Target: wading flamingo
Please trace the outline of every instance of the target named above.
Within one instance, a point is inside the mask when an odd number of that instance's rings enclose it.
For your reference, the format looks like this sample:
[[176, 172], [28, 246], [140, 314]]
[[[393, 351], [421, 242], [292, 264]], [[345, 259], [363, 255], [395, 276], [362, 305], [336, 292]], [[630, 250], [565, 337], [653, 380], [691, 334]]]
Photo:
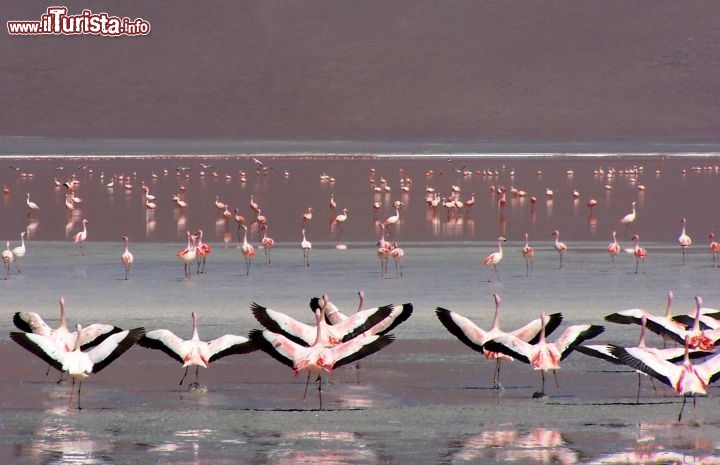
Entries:
[[6, 281], [9, 277], [9, 272], [10, 266], [14, 260], [13, 254], [10, 248], [10, 243], [8, 240], [6, 244], [6, 249], [2, 251], [1, 255], [2, 261], [4, 265], [5, 270], [5, 274], [4, 278]]
[[620, 221], [620, 223], [626, 225], [626, 230], [636, 219], [636, 208], [635, 210], [636, 203], [634, 200], [632, 203], [632, 212], [624, 216]]
[[625, 364], [645, 373], [672, 387], [676, 394], [683, 397], [683, 402], [677, 420], [681, 421], [683, 411], [688, 397], [692, 397], [695, 406], [697, 395], [707, 395], [706, 387], [717, 380], [720, 376], [720, 353], [702, 363], [696, 365], [692, 364], [689, 354], [690, 344], [690, 337], [686, 336], [684, 346], [685, 353], [682, 365], [677, 365], [645, 350], [634, 348], [612, 347], [611, 353]]
[[493, 387], [502, 388], [499, 378], [500, 372], [500, 361], [505, 360], [512, 361], [513, 357], [490, 349], [485, 346], [486, 342], [498, 336], [509, 334], [531, 344], [537, 343], [541, 333], [541, 325], [545, 325], [545, 332], [549, 335], [562, 323], [562, 316], [559, 312], [548, 316], [545, 322], [538, 318], [517, 329], [510, 332], [505, 332], [499, 329], [499, 309], [501, 300], [499, 295], [493, 294], [495, 302], [495, 311], [491, 328], [487, 330], [483, 330], [470, 320], [456, 312], [440, 307], [436, 308], [436, 316], [446, 329], [471, 349], [484, 354], [487, 360], [495, 360], [496, 364], [492, 380]]
[[[81, 411], [80, 396], [82, 382], [92, 374], [100, 371], [106, 367], [134, 345], [144, 334], [144, 328], [140, 327], [134, 329], [122, 331], [111, 335], [98, 345], [86, 351], [82, 350], [78, 338], [72, 351], [60, 350], [51, 337], [33, 333], [10, 332], [10, 337], [21, 346], [62, 372], [67, 372], [73, 380], [68, 406], [68, 412], [72, 407], [72, 398], [76, 381], [78, 382], [77, 409]], [[82, 333], [82, 326], [77, 324], [77, 333]]]
[[397, 242], [394, 242], [392, 247], [390, 251], [390, 254], [393, 258], [395, 262], [396, 274], [395, 278], [398, 278], [398, 265], [399, 267], [399, 276], [403, 276], [403, 266], [402, 261], [404, 257], [404, 250], [398, 246]]
[[205, 266], [207, 257], [213, 250], [212, 246], [208, 244], [203, 241], [203, 229], [198, 229], [195, 234], [196, 238], [196, 245], [195, 243], [196, 250], [197, 274], [205, 273]]
[[199, 367], [207, 368], [213, 362], [228, 355], [249, 353], [257, 349], [247, 337], [229, 334], [224, 335], [207, 342], [200, 339], [198, 330], [197, 313], [192, 311], [192, 335], [190, 339], [184, 340], [168, 330], [160, 329], [147, 332], [138, 342], [141, 347], [160, 350], [181, 363], [186, 369], [179, 383], [181, 386], [191, 366], [196, 366], [195, 381], [188, 388], [199, 387]]
[[623, 249], [628, 253], [630, 253], [634, 255], [636, 259], [636, 267], [635, 272], [637, 275], [639, 268], [639, 263], [644, 261], [648, 254], [645, 248], [639, 246], [639, 235], [635, 234], [632, 237], [632, 239], [635, 243], [635, 247], [631, 248]]
[[575, 348], [583, 342], [600, 334], [604, 331], [604, 327], [596, 325], [574, 325], [567, 328], [555, 342], [546, 342], [546, 336], [545, 325], [548, 315], [543, 312], [540, 317], [541, 323], [540, 338], [536, 344], [528, 343], [513, 335], [502, 335], [495, 337], [484, 344], [487, 349], [499, 352], [531, 365], [533, 369], [541, 371], [541, 390], [533, 394], [534, 398], [545, 396], [544, 386], [545, 382], [545, 371], [552, 370], [557, 389], [559, 390], [559, 384], [557, 380], [556, 370], [560, 368], [560, 362], [570, 355]]
[[27, 216], [29, 216], [35, 211], [39, 210], [40, 208], [37, 203], [34, 202], [30, 200], [30, 193], [27, 193], [26, 202], [27, 207], [28, 211], [27, 212]]
[[246, 268], [246, 275], [249, 276], [249, 272], [252, 259], [255, 255], [255, 250], [253, 246], [247, 242], [247, 226], [243, 225], [239, 225], [244, 231], [243, 241], [240, 247], [241, 251], [245, 258]]
[[[501, 236], [497, 238], [498, 247], [498, 251], [490, 254], [483, 261], [483, 266], [492, 265], [494, 271], [497, 279], [499, 280], [499, 276], [497, 270], [497, 264], [501, 261], [503, 257], [502, 242], [506, 241], [505, 237]], [[491, 282], [491, 276], [489, 268], [488, 271], [488, 282]]]
[[83, 219], [82, 223], [83, 225], [83, 230], [75, 234], [73, 239], [74, 243], [79, 244], [81, 251], [81, 255], [85, 256], [84, 255], [84, 244], [87, 239], [87, 226], [90, 222], [86, 219]]
[[709, 247], [712, 254], [713, 260], [713, 267], [717, 266], [716, 265], [716, 257], [719, 252], [720, 254], [720, 243], [716, 241], [715, 240], [715, 236], [713, 231], [709, 235], [710, 242]]
[[306, 237], [306, 230], [302, 228], [302, 237], [301, 246], [303, 253], [304, 264], [307, 268], [309, 265], [309, 258], [310, 252], [312, 248], [312, 244]]
[[532, 273], [534, 253], [534, 248], [529, 245], [528, 238], [528, 233], [525, 233], [525, 244], [522, 249], [523, 258], [525, 259], [526, 263], [526, 278], [531, 273]]
[[686, 219], [682, 218], [681, 222], [682, 224], [682, 228], [680, 236], [678, 238], [678, 242], [681, 247], [682, 251], [682, 265], [684, 265], [687, 251], [690, 246], [691, 246], [692, 242], [691, 238], [686, 233]]
[[123, 236], [122, 238], [125, 247], [124, 251], [121, 256], [121, 260], [124, 266], [125, 270], [125, 280], [129, 280], [129, 274], [131, 266], [134, 260], [134, 255], [129, 251], [128, 244], [129, 240], [127, 236]]
[[249, 335], [252, 342], [262, 350], [280, 362], [292, 368], [294, 376], [306, 369], [308, 373], [303, 400], [306, 396], [311, 374], [317, 374], [317, 378], [320, 410], [322, 407], [322, 371], [331, 372], [335, 368], [354, 362], [378, 351], [390, 344], [395, 338], [391, 335], [376, 335], [365, 337], [355, 338], [331, 347], [324, 347], [321, 342], [321, 327], [322, 313], [319, 309], [315, 311], [317, 327], [316, 343], [309, 347], [303, 346], [296, 343], [284, 336], [267, 330], [252, 330]]
[[555, 249], [559, 255], [559, 268], [561, 269], [563, 265], [563, 258], [564, 254], [567, 250], [567, 247], [565, 243], [559, 241], [559, 230], [554, 230], [551, 234], [555, 237], [554, 246]]
[[20, 274], [21, 270], [19, 263], [20, 259], [24, 257], [26, 253], [26, 248], [24, 240], [26, 232], [24, 231], [20, 233], [21, 241], [21, 245], [13, 248], [12, 252], [16, 266], [17, 273]]
[[261, 245], [263, 248], [265, 253], [267, 264], [270, 265], [271, 263], [270, 253], [270, 249], [274, 246], [275, 242], [272, 238], [267, 235], [267, 231], [268, 229], [267, 225], [264, 225], [260, 228], [263, 232], [263, 236], [261, 240]]
[[183, 262], [184, 266], [184, 276], [186, 279], [190, 279], [190, 268], [196, 257], [195, 236], [188, 231], [186, 231], [187, 237], [187, 244], [185, 248], [180, 250], [176, 252], [176, 256]]
[[619, 244], [617, 240], [616, 233], [614, 230], [612, 233], [613, 241], [608, 245], [607, 250], [610, 256], [611, 256], [611, 260], [614, 266], [615, 261], [615, 257], [619, 254], [621, 249]]

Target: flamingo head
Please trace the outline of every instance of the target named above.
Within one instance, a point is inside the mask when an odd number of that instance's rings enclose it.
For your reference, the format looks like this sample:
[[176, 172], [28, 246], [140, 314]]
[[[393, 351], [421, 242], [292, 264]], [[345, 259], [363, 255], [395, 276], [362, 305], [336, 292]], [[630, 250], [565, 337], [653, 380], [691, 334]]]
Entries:
[[506, 241], [506, 238], [502, 236], [500, 236], [499, 238], [498, 236], [498, 241], [502, 241], [502, 242]]
[[639, 240], [639, 236], [638, 234], [634, 234], [631, 239], [632, 240], [636, 242], [640, 241]]

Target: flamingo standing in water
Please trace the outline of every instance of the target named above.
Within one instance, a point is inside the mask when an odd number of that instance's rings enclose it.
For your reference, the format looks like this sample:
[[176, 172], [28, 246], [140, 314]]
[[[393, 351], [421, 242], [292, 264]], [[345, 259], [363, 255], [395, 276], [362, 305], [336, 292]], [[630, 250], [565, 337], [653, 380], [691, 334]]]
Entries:
[[687, 251], [687, 249], [691, 246], [692, 242], [691, 238], [686, 233], [686, 219], [682, 218], [681, 222], [682, 224], [682, 228], [680, 236], [678, 238], [678, 242], [681, 247], [682, 251], [682, 265], [686, 264], [685, 263], [685, 258]]
[[575, 348], [583, 342], [600, 334], [604, 331], [604, 327], [596, 325], [574, 325], [567, 328], [556, 341], [547, 343], [545, 325], [548, 315], [543, 312], [540, 316], [541, 326], [539, 341], [535, 344], [529, 343], [513, 335], [508, 334], [497, 336], [483, 344], [489, 350], [496, 351], [531, 365], [533, 369], [541, 371], [541, 390], [533, 394], [534, 398], [545, 397], [544, 387], [545, 383], [545, 371], [553, 370], [557, 390], [559, 390], [559, 384], [557, 380], [556, 370], [560, 368], [560, 362], [570, 355]]
[[[134, 345], [145, 333], [144, 328], [140, 327], [129, 330], [122, 331], [109, 336], [98, 345], [86, 351], [81, 348], [80, 339], [78, 338], [72, 350], [60, 350], [52, 338], [39, 334], [23, 332], [11, 332], [10, 337], [21, 346], [42, 359], [60, 371], [69, 373], [73, 380], [68, 406], [68, 412], [72, 407], [72, 398], [76, 381], [78, 382], [77, 409], [81, 411], [80, 396], [82, 382], [92, 374], [100, 371], [106, 367]], [[82, 332], [82, 326], [78, 323], [77, 328], [78, 335]]]
[[128, 244], [129, 240], [127, 236], [123, 236], [122, 238], [125, 247], [124, 251], [121, 256], [121, 260], [124, 266], [125, 270], [125, 280], [129, 280], [129, 274], [131, 266], [134, 260], [134, 255], [129, 251]]
[[403, 276], [403, 266], [402, 261], [404, 257], [404, 250], [397, 245], [399, 244], [395, 241], [390, 251], [390, 254], [393, 258], [395, 262], [396, 274], [396, 278], [398, 278], [398, 265], [399, 267], [399, 276]]
[[716, 265], [716, 257], [719, 252], [720, 254], [720, 243], [716, 241], [715, 240], [715, 236], [713, 231], [709, 235], [710, 242], [709, 247], [713, 257], [713, 267], [717, 266]]
[[90, 222], [86, 219], [83, 219], [82, 223], [83, 225], [83, 230], [75, 234], [73, 239], [74, 243], [79, 244], [81, 251], [81, 255], [85, 256], [84, 255], [84, 244], [87, 239], [87, 225]]
[[197, 274], [205, 273], [205, 266], [207, 257], [213, 250], [212, 246], [204, 242], [203, 241], [203, 229], [198, 229], [195, 234], [196, 238], [196, 245], [195, 243], [196, 250]]
[[693, 405], [695, 405], [697, 395], [707, 395], [706, 387], [720, 378], [720, 353], [701, 363], [696, 365], [691, 362], [689, 353], [690, 347], [690, 336], [686, 336], [684, 346], [684, 356], [682, 365], [677, 365], [660, 357], [653, 353], [637, 348], [626, 348], [615, 346], [611, 347], [611, 353], [623, 363], [649, 375], [672, 387], [676, 394], [683, 397], [683, 402], [677, 420], [681, 421], [683, 411], [688, 397], [693, 397]]
[[187, 244], [186, 248], [179, 250], [176, 254], [184, 264], [184, 276], [186, 279], [190, 279], [190, 268], [191, 264], [195, 261], [197, 254], [195, 244], [195, 236], [186, 231], [187, 237]]
[[[497, 238], [498, 244], [498, 251], [490, 254], [483, 261], [483, 266], [492, 265], [494, 271], [496, 276], [499, 280], [497, 269], [497, 264], [501, 261], [503, 257], [502, 242], [507, 240], [502, 236]], [[491, 275], [488, 269], [488, 282], [492, 281], [491, 280]]]
[[615, 257], [619, 254], [621, 249], [619, 244], [617, 240], [616, 233], [614, 230], [612, 233], [613, 241], [608, 245], [607, 250], [611, 258], [613, 264], [614, 266], [615, 261]]
[[567, 247], [565, 243], [559, 241], [559, 231], [555, 229], [552, 233], [553, 236], [555, 236], [554, 247], [558, 254], [560, 258], [559, 263], [559, 268], [561, 269], [563, 265], [563, 258], [564, 254], [567, 250]]
[[522, 255], [526, 262], [526, 278], [531, 273], [532, 273], [534, 253], [534, 248], [529, 245], [528, 238], [528, 233], [525, 233], [525, 244], [522, 249]]
[[199, 387], [199, 367], [208, 368], [210, 363], [229, 355], [249, 353], [257, 349], [247, 337], [227, 334], [207, 342], [200, 339], [198, 330], [197, 313], [192, 311], [192, 337], [188, 340], [183, 340], [167, 329], [160, 329], [147, 332], [138, 342], [140, 346], [163, 351], [172, 358], [180, 362], [186, 368], [179, 385], [183, 383], [191, 366], [196, 366], [195, 382], [190, 385], [190, 389]]
[[632, 236], [632, 240], [636, 243], [634, 248], [628, 248], [624, 250], [627, 252], [635, 255], [636, 260], [636, 267], [635, 272], [637, 275], [639, 267], [639, 263], [644, 261], [648, 254], [645, 248], [639, 246], [639, 235], [635, 234]]
[[625, 225], [627, 230], [631, 224], [632, 223], [636, 220], [636, 208], [635, 210], [636, 203], [634, 200], [632, 203], [632, 209], [631, 213], [628, 214], [623, 217], [620, 221], [620, 223]]
[[312, 248], [312, 243], [306, 238], [306, 234], [305, 229], [302, 229], [302, 236], [301, 247], [303, 251], [303, 257], [305, 266], [308, 267], [309, 265], [309, 255]]
[[303, 228], [307, 227], [307, 223], [309, 223], [312, 219], [313, 213], [313, 209], [312, 207], [308, 207], [307, 211], [302, 215], [302, 224]]
[[275, 242], [272, 238], [267, 235], [267, 231], [268, 229], [267, 225], [263, 225], [261, 228], [264, 234], [261, 240], [261, 244], [264, 250], [268, 266], [271, 264], [270, 249], [274, 246]]
[[2, 251], [1, 256], [5, 269], [5, 275], [4, 279], [7, 280], [9, 277], [9, 271], [11, 263], [15, 260], [11, 249], [10, 248], [10, 243], [11, 242], [7, 241], [6, 249]]
[[27, 216], [29, 216], [35, 211], [39, 210], [39, 208], [38, 204], [30, 200], [30, 193], [27, 193], [26, 202], [27, 207], [28, 209]]
[[247, 238], [247, 226], [243, 225], [239, 225], [244, 231], [243, 241], [240, 247], [241, 251], [245, 258], [246, 266], [246, 275], [249, 276], [249, 272], [252, 259], [255, 255], [255, 249], [252, 245], [248, 243]]
[[562, 323], [562, 315], [558, 313], [550, 314], [544, 323], [541, 319], [536, 319], [517, 329], [508, 333], [499, 329], [499, 309], [501, 301], [499, 294], [492, 294], [495, 301], [495, 312], [491, 328], [487, 330], [483, 330], [470, 320], [456, 312], [440, 307], [436, 308], [436, 316], [449, 332], [470, 348], [485, 355], [487, 360], [496, 360], [496, 365], [492, 379], [492, 383], [495, 388], [503, 388], [499, 381], [500, 369], [500, 361], [505, 360], [512, 361], [513, 357], [488, 348], [486, 342], [498, 336], [509, 334], [532, 344], [538, 343], [541, 331], [541, 325], [544, 325], [546, 334], [550, 334]]
[[322, 311], [317, 308], [315, 312], [317, 328], [315, 343], [308, 347], [298, 344], [284, 336], [268, 330], [252, 330], [249, 335], [252, 342], [262, 350], [280, 362], [292, 368], [294, 376], [306, 369], [308, 373], [303, 400], [306, 396], [311, 374], [317, 374], [319, 401], [319, 406], [322, 410], [322, 375], [323, 371], [330, 373], [333, 369], [361, 359], [380, 350], [394, 341], [393, 335], [376, 335], [365, 337], [357, 337], [331, 347], [326, 347], [322, 344], [321, 329]]
[[24, 257], [26, 253], [26, 248], [24, 240], [26, 232], [24, 231], [20, 233], [21, 241], [21, 245], [13, 248], [12, 252], [16, 266], [17, 273], [20, 274], [21, 270], [19, 263], [20, 259]]

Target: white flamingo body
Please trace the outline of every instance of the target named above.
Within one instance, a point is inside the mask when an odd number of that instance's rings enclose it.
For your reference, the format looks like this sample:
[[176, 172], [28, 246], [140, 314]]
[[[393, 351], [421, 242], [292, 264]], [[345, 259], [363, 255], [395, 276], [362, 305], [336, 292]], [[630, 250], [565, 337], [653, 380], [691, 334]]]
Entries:
[[184, 266], [184, 277], [188, 279], [190, 278], [190, 268], [191, 264], [195, 261], [197, 253], [195, 243], [195, 237], [188, 231], [186, 231], [188, 241], [187, 242], [186, 248], [180, 250], [176, 252], [176, 256], [183, 262]]
[[6, 243], [6, 249], [2, 251], [1, 256], [2, 261], [4, 265], [5, 271], [5, 275], [4, 279], [8, 280], [9, 276], [9, 272], [10, 266], [14, 260], [14, 257], [11, 249], [10, 248], [10, 243], [8, 240]]
[[22, 259], [26, 254], [26, 248], [24, 240], [25, 236], [25, 231], [20, 233], [21, 241], [21, 245], [13, 248], [12, 252], [16, 266], [17, 273], [21, 273], [21, 269], [19, 263], [20, 259]]
[[621, 224], [625, 224], [626, 226], [627, 227], [636, 220], [636, 208], [635, 210], [636, 203], [634, 200], [632, 203], [632, 212], [624, 216], [620, 221]]
[[139, 345], [148, 348], [161, 350], [174, 359], [180, 362], [186, 370], [179, 383], [181, 386], [190, 367], [196, 366], [196, 384], [198, 380], [198, 373], [199, 367], [208, 368], [211, 362], [232, 354], [244, 354], [256, 350], [247, 337], [229, 334], [219, 337], [208, 342], [201, 340], [199, 336], [196, 312], [192, 312], [192, 337], [186, 341], [165, 328], [147, 332], [143, 338], [138, 341]]
[[567, 245], [563, 242], [559, 242], [559, 231], [555, 229], [551, 235], [555, 236], [554, 247], [560, 258], [559, 263], [559, 268], [562, 268], [563, 264], [563, 258], [564, 254], [567, 250]]
[[688, 249], [692, 243], [692, 239], [686, 233], [686, 220], [684, 217], [682, 220], [682, 228], [680, 236], [678, 238], [678, 242], [681, 247], [682, 251], [682, 262], [684, 266], [685, 261], [685, 257]]
[[87, 239], [88, 234], [87, 231], [87, 224], [90, 222], [86, 219], [83, 219], [82, 223], [83, 225], [83, 230], [75, 234], [73, 241], [79, 245], [81, 249], [81, 254], [84, 255], [84, 244]]
[[529, 238], [528, 233], [525, 233], [525, 244], [522, 249], [522, 255], [526, 262], [526, 277], [532, 272], [532, 267], [534, 255], [534, 248], [528, 244]]
[[28, 192], [26, 198], [26, 203], [28, 210], [27, 215], [29, 216], [35, 211], [39, 210], [40, 208], [37, 203], [34, 202], [30, 200], [30, 195]]
[[124, 243], [124, 250], [121, 256], [121, 261], [125, 269], [125, 280], [129, 280], [129, 275], [130, 269], [134, 260], [134, 255], [130, 252], [128, 244], [129, 240], [127, 236], [123, 236], [122, 239]]
[[312, 243], [306, 238], [306, 234], [305, 229], [302, 229], [302, 234], [301, 247], [303, 251], [303, 257], [305, 266], [309, 266], [309, 255], [312, 248]]

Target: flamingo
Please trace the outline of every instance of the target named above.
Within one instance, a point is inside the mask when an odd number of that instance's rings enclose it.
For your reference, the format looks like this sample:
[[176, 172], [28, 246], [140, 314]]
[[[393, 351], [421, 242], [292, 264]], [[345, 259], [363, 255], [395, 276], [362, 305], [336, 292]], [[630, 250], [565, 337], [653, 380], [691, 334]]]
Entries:
[[556, 386], [559, 391], [559, 385], [557, 379], [556, 370], [560, 368], [560, 362], [570, 355], [575, 348], [583, 342], [595, 337], [605, 331], [603, 326], [585, 324], [581, 325], [574, 325], [567, 328], [556, 341], [547, 343], [545, 325], [548, 315], [544, 312], [540, 314], [541, 326], [539, 341], [535, 344], [529, 343], [513, 335], [499, 335], [483, 344], [487, 349], [499, 352], [531, 365], [533, 369], [541, 371], [541, 390], [533, 394], [533, 398], [545, 396], [544, 386], [545, 382], [545, 371], [553, 370]]
[[15, 260], [11, 249], [10, 248], [10, 243], [11, 242], [7, 241], [6, 249], [2, 251], [1, 256], [5, 269], [5, 275], [4, 279], [7, 280], [9, 277], [9, 271], [11, 263]]
[[21, 241], [21, 245], [13, 248], [12, 252], [16, 266], [17, 273], [20, 274], [21, 270], [19, 263], [20, 259], [24, 257], [26, 253], [26, 248], [24, 240], [26, 232], [24, 231], [20, 233]]
[[246, 275], [249, 276], [249, 272], [252, 259], [255, 255], [255, 249], [252, 245], [248, 243], [247, 238], [247, 226], [243, 225], [239, 225], [244, 231], [243, 241], [240, 247], [241, 251], [245, 258], [246, 266]]
[[624, 216], [620, 221], [620, 223], [625, 225], [627, 230], [631, 223], [633, 223], [636, 219], [636, 208], [635, 210], [636, 203], [634, 200], [632, 203], [632, 212]]
[[337, 206], [337, 205], [334, 199], [334, 195], [335, 194], [331, 193], [329, 203], [329, 207], [332, 211], [336, 210]]
[[220, 201], [219, 198], [219, 194], [217, 194], [214, 203], [215, 206], [221, 214], [226, 208], [226, 204]]
[[717, 266], [716, 265], [716, 257], [719, 252], [720, 254], [720, 243], [716, 241], [715, 240], [715, 236], [713, 231], [709, 235], [710, 242], [709, 247], [713, 257], [713, 267]]
[[40, 208], [37, 203], [34, 202], [30, 200], [30, 193], [27, 193], [26, 200], [26, 204], [28, 209], [27, 216], [29, 216], [35, 211], [39, 210]]
[[534, 255], [534, 248], [529, 245], [528, 238], [528, 233], [525, 233], [525, 244], [522, 249], [522, 253], [524, 258], [526, 262], [526, 277], [532, 272], [532, 267]]
[[199, 387], [199, 367], [207, 368], [213, 362], [228, 355], [248, 353], [257, 350], [247, 337], [229, 334], [224, 335], [207, 342], [200, 339], [198, 330], [197, 313], [192, 311], [192, 335], [190, 339], [184, 340], [167, 329], [160, 329], [147, 332], [138, 342], [141, 347], [160, 350], [181, 363], [186, 369], [179, 383], [181, 386], [191, 366], [196, 366], [195, 382], [190, 385], [190, 389]]
[[635, 272], [637, 275], [639, 267], [639, 263], [644, 261], [648, 254], [645, 248], [639, 246], [639, 234], [633, 234], [632, 239], [635, 243], [635, 248], [629, 248], [625, 249], [626, 252], [634, 254], [636, 261], [636, 268]]
[[683, 397], [683, 402], [677, 420], [681, 421], [683, 411], [688, 397], [693, 397], [693, 406], [696, 402], [696, 395], [707, 395], [706, 386], [716, 381], [720, 376], [720, 353], [700, 364], [694, 365], [690, 360], [689, 351], [691, 347], [690, 337], [688, 334], [685, 338], [684, 347], [684, 356], [682, 365], [677, 365], [661, 358], [657, 355], [637, 348], [626, 348], [615, 346], [611, 347], [611, 353], [623, 363], [649, 375], [672, 387], [676, 394]]
[[[641, 330], [638, 342], [634, 348], [640, 349], [652, 354], [664, 360], [675, 363], [684, 359], [685, 353], [685, 349], [681, 347], [670, 348], [666, 349], [659, 349], [647, 346], [645, 340], [647, 315], [641, 316]], [[622, 363], [611, 351], [612, 345], [579, 345], [576, 350], [587, 355], [605, 360], [617, 365]], [[689, 352], [690, 358], [698, 358], [705, 357], [713, 352], [698, 349], [694, 349]], [[639, 403], [641, 384], [641, 378], [645, 373], [637, 369], [638, 375], [638, 382], [636, 400], [636, 404]]]
[[249, 335], [251, 341], [262, 350], [280, 362], [292, 368], [294, 376], [304, 370], [308, 371], [307, 379], [303, 399], [305, 399], [311, 374], [317, 374], [319, 401], [320, 410], [322, 407], [322, 388], [321, 378], [323, 370], [331, 373], [333, 369], [353, 362], [376, 352], [393, 342], [394, 338], [392, 335], [376, 335], [360, 338], [355, 338], [331, 347], [324, 347], [321, 341], [321, 329], [322, 311], [318, 308], [315, 312], [317, 327], [315, 342], [309, 347], [302, 346], [282, 335], [266, 330], [252, 330]]
[[310, 251], [312, 248], [312, 244], [308, 239], [307, 241], [305, 229], [302, 229], [302, 236], [301, 247], [303, 251], [303, 255], [304, 263], [306, 267], [309, 266], [309, 257]]
[[606, 321], [622, 324], [641, 324], [643, 316], [650, 322], [648, 329], [661, 335], [665, 341], [673, 339], [666, 335], [667, 331], [660, 329], [666, 326], [672, 327], [679, 331], [684, 330], [685, 326], [681, 323], [675, 320], [672, 314], [672, 307], [673, 293], [670, 289], [667, 294], [667, 302], [664, 316], [654, 315], [642, 309], [636, 308], [621, 311], [610, 314], [605, 317]]
[[466, 214], [469, 214], [470, 211], [476, 202], [475, 197], [475, 193], [471, 193], [471, 198], [467, 200], [465, 200], [464, 205], [466, 209]]
[[398, 246], [397, 242], [394, 242], [392, 247], [390, 251], [390, 254], [393, 258], [395, 262], [396, 272], [396, 278], [398, 278], [398, 264], [399, 266], [399, 276], [403, 276], [403, 269], [402, 260], [404, 256], [404, 250]]
[[337, 225], [338, 227], [338, 239], [339, 241], [342, 233], [342, 225], [347, 221], [348, 217], [349, 209], [345, 208], [343, 208], [342, 213], [338, 214], [334, 219], [332, 223], [333, 225]]
[[401, 306], [391, 305], [369, 309], [358, 312], [344, 320], [332, 325], [327, 324], [325, 320], [325, 313], [329, 300], [326, 294], [317, 302], [311, 300], [311, 308], [314, 312], [320, 309], [322, 318], [319, 324], [322, 328], [319, 332], [315, 326], [305, 324], [284, 313], [264, 307], [254, 302], [251, 306], [251, 311], [260, 324], [265, 328], [275, 333], [281, 334], [297, 344], [309, 347], [316, 343], [329, 347], [348, 341], [367, 332], [373, 327], [387, 318]]
[[[372, 334], [387, 334], [400, 324], [406, 321], [413, 314], [413, 306], [410, 302], [400, 305], [392, 305], [392, 310], [388, 316], [364, 332], [365, 335]], [[318, 308], [322, 308], [325, 304], [325, 319], [330, 325], [340, 324], [352, 317], [344, 314], [324, 295], [322, 298], [324, 303], [321, 305], [321, 298], [313, 297], [310, 302], [310, 307], [313, 312]], [[363, 310], [364, 296], [364, 291], [358, 291], [359, 302], [356, 314], [363, 312], [367, 314], [371, 314], [375, 312], [377, 308]]]
[[264, 249], [265, 254], [268, 266], [271, 262], [270, 253], [270, 249], [274, 246], [275, 242], [274, 239], [270, 238], [267, 234], [267, 229], [268, 229], [267, 225], [263, 225], [261, 229], [264, 233], [261, 240], [261, 244]]
[[686, 219], [682, 218], [681, 222], [682, 224], [682, 228], [680, 236], [678, 238], [678, 242], [681, 247], [682, 251], [682, 265], [686, 264], [685, 263], [685, 258], [687, 251], [687, 249], [691, 246], [692, 242], [691, 238], [686, 233]]
[[[134, 345], [145, 333], [144, 328], [140, 327], [129, 330], [121, 331], [109, 336], [98, 345], [88, 350], [82, 350], [79, 338], [76, 342], [72, 350], [60, 350], [51, 337], [40, 334], [21, 332], [11, 332], [10, 337], [19, 345], [48, 363], [60, 371], [69, 373], [73, 380], [68, 406], [68, 412], [72, 407], [72, 400], [75, 383], [78, 382], [77, 409], [81, 411], [80, 396], [82, 382], [92, 374], [97, 373], [106, 367]], [[83, 329], [81, 325], [77, 324], [77, 334], [81, 333]]]
[[252, 210], [257, 214], [259, 214], [260, 209], [259, 205], [255, 200], [254, 195], [250, 195], [250, 198], [249, 205], [251, 209]]
[[555, 229], [552, 233], [553, 236], [555, 236], [554, 247], [558, 253], [560, 258], [559, 265], [560, 270], [563, 265], [563, 258], [564, 254], [567, 250], [567, 247], [565, 243], [559, 241], [559, 231]]
[[503, 388], [499, 381], [500, 369], [500, 361], [505, 360], [513, 360], [513, 356], [508, 356], [485, 346], [486, 342], [498, 336], [509, 334], [534, 345], [539, 339], [541, 331], [541, 325], [545, 325], [546, 334], [550, 334], [562, 323], [562, 315], [558, 313], [550, 314], [545, 323], [539, 319], [535, 319], [525, 325], [510, 332], [505, 332], [499, 329], [499, 311], [501, 300], [499, 295], [493, 294], [495, 305], [495, 311], [491, 328], [484, 331], [469, 319], [456, 312], [440, 307], [436, 308], [436, 316], [449, 332], [470, 348], [485, 355], [487, 360], [496, 360], [496, 365], [492, 379], [492, 383], [495, 388]]
[[197, 254], [195, 244], [195, 236], [191, 235], [189, 231], [186, 231], [187, 237], [187, 244], [185, 248], [180, 250], [176, 252], [176, 256], [184, 263], [184, 276], [186, 279], [190, 279], [190, 272], [189, 270], [191, 265], [196, 258]]
[[87, 239], [87, 225], [90, 222], [86, 219], [83, 219], [82, 223], [83, 225], [83, 230], [75, 234], [73, 239], [74, 243], [79, 244], [81, 251], [81, 255], [85, 256], [84, 255], [84, 243]]
[[613, 241], [608, 245], [607, 250], [611, 258], [613, 265], [615, 262], [615, 257], [619, 254], [621, 249], [619, 244], [617, 240], [616, 233], [614, 230], [612, 233]]
[[125, 270], [125, 280], [129, 280], [129, 274], [131, 266], [134, 260], [133, 254], [129, 251], [128, 244], [129, 240], [127, 236], [123, 236], [122, 238], [125, 247], [124, 251], [121, 256], [121, 260], [124, 266]]
[[695, 315], [692, 326], [686, 328], [673, 319], [674, 324], [669, 324], [665, 321], [655, 318], [648, 317], [647, 325], [650, 330], [667, 337], [681, 344], [685, 343], [685, 336], [690, 336], [690, 348], [700, 348], [704, 350], [711, 350], [720, 340], [720, 327], [706, 329], [701, 326], [701, 318], [703, 314], [702, 299], [699, 295], [695, 297], [696, 305]]
[[308, 207], [306, 212], [302, 214], [302, 226], [305, 227], [312, 219], [313, 214], [313, 210], [312, 207]]
[[[497, 269], [497, 264], [503, 259], [502, 242], [507, 240], [502, 236], [497, 238], [498, 244], [498, 251], [490, 254], [483, 261], [483, 266], [492, 265], [494, 271], [496, 276], [499, 280]], [[492, 281], [491, 280], [491, 276], [489, 272], [488, 275], [489, 277], [488, 282]]]
[[400, 219], [399, 208], [400, 207], [396, 207], [395, 210], [395, 215], [390, 216], [383, 221], [383, 224], [386, 226], [390, 225], [394, 225], [398, 223]]
[[203, 229], [198, 229], [195, 234], [196, 238], [196, 245], [195, 243], [196, 250], [197, 274], [205, 273], [205, 266], [207, 257], [213, 250], [212, 246], [208, 244], [203, 242]]
[[387, 273], [388, 262], [392, 246], [385, 238], [385, 225], [381, 223], [379, 225], [381, 230], [380, 234], [380, 238], [377, 244], [377, 254], [381, 264], [381, 277], [384, 277]]

